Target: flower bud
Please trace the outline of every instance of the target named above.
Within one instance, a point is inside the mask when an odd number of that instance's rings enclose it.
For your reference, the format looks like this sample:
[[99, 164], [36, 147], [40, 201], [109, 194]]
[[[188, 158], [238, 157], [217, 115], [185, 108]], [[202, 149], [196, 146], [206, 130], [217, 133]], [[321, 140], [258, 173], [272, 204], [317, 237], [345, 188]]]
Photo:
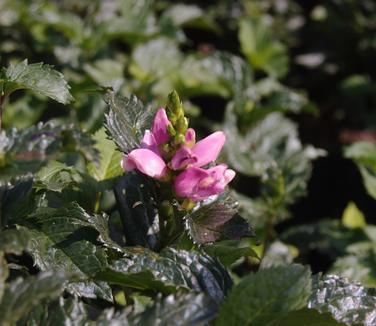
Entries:
[[179, 133], [184, 134], [185, 134], [186, 131], [188, 127], [188, 119], [183, 116], [179, 118], [176, 124], [176, 128]]
[[172, 124], [168, 125], [167, 128], [168, 134], [172, 137], [174, 137], [176, 134], [175, 128], [172, 126]]

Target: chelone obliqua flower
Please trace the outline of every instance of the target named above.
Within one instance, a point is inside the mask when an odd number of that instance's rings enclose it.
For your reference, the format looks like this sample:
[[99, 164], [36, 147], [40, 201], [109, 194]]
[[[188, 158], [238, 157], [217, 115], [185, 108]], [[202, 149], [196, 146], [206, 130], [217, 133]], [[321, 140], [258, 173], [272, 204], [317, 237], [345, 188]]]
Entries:
[[[163, 181], [173, 181], [174, 191], [177, 197], [194, 201], [200, 201], [209, 197], [223, 192], [226, 186], [235, 177], [235, 172], [227, 167], [224, 163], [205, 169], [206, 166], [216, 160], [226, 140], [225, 134], [221, 131], [215, 132], [196, 143], [196, 139], [195, 131], [191, 128], [185, 128], [182, 142], [171, 147], [168, 147], [173, 141], [169, 131], [169, 126], [172, 125], [164, 108], [159, 108], [156, 113], [152, 126], [152, 130], [146, 130], [139, 148], [132, 151], [124, 156], [121, 163], [123, 169], [127, 171], [136, 170], [152, 178]], [[166, 146], [171, 150], [166, 152]]]

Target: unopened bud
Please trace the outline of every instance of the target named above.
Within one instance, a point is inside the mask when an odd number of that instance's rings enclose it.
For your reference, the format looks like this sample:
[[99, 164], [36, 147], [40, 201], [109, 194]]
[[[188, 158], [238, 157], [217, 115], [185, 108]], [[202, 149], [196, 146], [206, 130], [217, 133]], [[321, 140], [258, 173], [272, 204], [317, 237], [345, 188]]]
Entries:
[[174, 138], [173, 143], [175, 146], [185, 143], [185, 138], [184, 134], [179, 134], [181, 133], [177, 134], [176, 134]]
[[169, 124], [167, 127], [168, 135], [169, 133], [170, 137], [174, 137], [176, 135], [176, 131], [174, 127], [173, 128], [172, 124]]
[[179, 118], [176, 124], [176, 128], [179, 133], [184, 134], [185, 134], [186, 131], [188, 127], [188, 119], [183, 116]]

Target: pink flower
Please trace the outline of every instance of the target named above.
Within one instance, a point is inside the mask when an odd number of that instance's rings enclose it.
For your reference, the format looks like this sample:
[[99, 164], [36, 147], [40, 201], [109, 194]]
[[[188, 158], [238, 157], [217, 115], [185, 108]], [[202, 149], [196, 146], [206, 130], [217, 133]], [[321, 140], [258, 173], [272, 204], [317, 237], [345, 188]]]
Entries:
[[205, 199], [210, 196], [223, 192], [227, 184], [234, 178], [235, 174], [233, 170], [227, 168], [226, 164], [221, 164], [206, 170], [196, 167], [189, 168], [180, 173], [175, 180], [175, 192], [179, 197], [188, 198], [194, 201], [199, 201]]
[[159, 179], [165, 176], [167, 172], [167, 167], [159, 152], [158, 147], [161, 144], [169, 140], [169, 135], [166, 127], [170, 124], [166, 112], [163, 108], [159, 108], [156, 114], [153, 122], [152, 131], [146, 130], [140, 145], [141, 149], [136, 149], [127, 154], [124, 155], [121, 163], [122, 168], [127, 171], [135, 170], [135, 169], [155, 179]]
[[132, 151], [127, 155], [124, 155], [121, 164], [122, 168], [127, 171], [131, 171], [136, 169], [141, 172], [155, 179], [159, 179], [165, 176], [167, 172], [167, 167], [165, 163], [161, 157], [156, 153], [149, 149], [144, 149], [136, 149]]
[[159, 108], [156, 113], [153, 123], [152, 130], [152, 134], [154, 135], [157, 145], [159, 145], [168, 141], [170, 136], [169, 135], [167, 129], [167, 127], [170, 123], [165, 110], [164, 108]]
[[[226, 138], [224, 132], [219, 131], [212, 134], [198, 142], [190, 149], [189, 147], [185, 146], [181, 147], [176, 153], [172, 159], [171, 164], [171, 168], [174, 170], [184, 169], [188, 166], [197, 167], [201, 167], [207, 164], [216, 160], [225, 142]], [[188, 138], [192, 137], [190, 134]], [[187, 140], [187, 134], [186, 137]]]

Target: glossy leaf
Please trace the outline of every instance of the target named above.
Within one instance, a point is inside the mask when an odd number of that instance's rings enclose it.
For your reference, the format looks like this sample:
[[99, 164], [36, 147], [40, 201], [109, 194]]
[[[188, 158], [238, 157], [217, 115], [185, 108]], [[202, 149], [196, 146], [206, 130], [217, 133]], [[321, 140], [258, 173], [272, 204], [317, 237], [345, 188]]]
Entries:
[[5, 70], [1, 86], [6, 96], [12, 92], [19, 89], [29, 89], [35, 92], [49, 97], [63, 104], [67, 104], [73, 100], [73, 98], [69, 91], [70, 88], [66, 81], [61, 73], [53, 69], [52, 66], [46, 65], [42, 63], [28, 64], [27, 59], [22, 62], [14, 65], [11, 65]]
[[108, 285], [100, 282], [93, 281], [92, 277], [107, 266], [107, 262], [105, 250], [96, 244], [97, 233], [90, 223], [88, 214], [80, 207], [76, 204], [71, 204], [58, 209], [43, 207], [38, 209], [31, 215], [27, 217], [28, 225], [33, 240], [29, 245], [27, 250], [32, 256], [37, 266], [42, 270], [66, 271], [79, 275], [80, 282], [71, 283], [67, 286], [68, 290], [77, 295], [93, 298], [100, 298], [111, 301], [112, 297], [111, 291]]
[[376, 304], [376, 294], [374, 289], [368, 289], [357, 283], [350, 283], [347, 279], [334, 275], [329, 275], [323, 276], [319, 275], [314, 278], [311, 296], [308, 303], [308, 308], [314, 308], [321, 312], [329, 312], [337, 320], [346, 324], [356, 324], [360, 323], [367, 326], [375, 325], [376, 320], [376, 312], [375, 308]]
[[59, 296], [63, 288], [63, 284], [67, 277], [62, 273], [49, 272], [39, 273], [39, 276], [31, 276], [25, 279], [18, 278], [9, 284], [6, 288], [0, 306], [0, 324], [4, 326], [13, 326], [21, 317], [25, 315], [44, 300], [49, 298], [52, 299]]
[[202, 244], [213, 242], [222, 239], [239, 239], [242, 237], [255, 235], [254, 234], [250, 226], [240, 216], [235, 216], [237, 213], [237, 202], [230, 197], [228, 193], [224, 193], [211, 200], [209, 200], [200, 204], [193, 212], [185, 216], [186, 226], [188, 233], [195, 243]]
[[152, 111], [150, 107], [143, 105], [133, 94], [128, 98], [117, 96], [112, 92], [110, 90], [106, 95], [105, 100], [108, 106], [109, 110], [106, 116], [106, 122], [105, 126], [109, 134], [122, 152], [127, 153], [133, 149], [138, 148], [144, 133], [146, 129], [150, 128], [152, 119], [154, 116], [154, 111]]
[[245, 277], [241, 281], [237, 286], [233, 288], [221, 309], [216, 324], [217, 326], [226, 325], [268, 325], [286, 315], [291, 311], [297, 310], [305, 306], [310, 295], [311, 289], [310, 269], [301, 265], [286, 265], [263, 270]]

